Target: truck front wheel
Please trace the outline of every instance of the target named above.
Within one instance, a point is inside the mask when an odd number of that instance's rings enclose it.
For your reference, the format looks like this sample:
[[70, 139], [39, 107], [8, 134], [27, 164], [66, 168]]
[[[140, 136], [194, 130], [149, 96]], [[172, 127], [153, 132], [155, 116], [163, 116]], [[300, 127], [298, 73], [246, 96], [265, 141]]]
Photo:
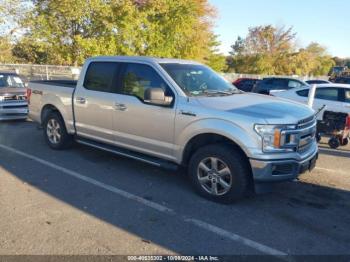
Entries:
[[199, 148], [191, 157], [188, 169], [189, 175], [193, 185], [197, 192], [202, 196], [213, 201], [225, 203], [231, 203], [243, 197], [247, 191], [248, 187], [250, 172], [243, 155], [233, 148], [224, 144], [215, 144]]
[[59, 150], [68, 148], [72, 144], [73, 140], [71, 135], [68, 134], [63, 120], [61, 116], [56, 112], [52, 112], [47, 115], [43, 122], [43, 130], [45, 139], [48, 145], [53, 149]]

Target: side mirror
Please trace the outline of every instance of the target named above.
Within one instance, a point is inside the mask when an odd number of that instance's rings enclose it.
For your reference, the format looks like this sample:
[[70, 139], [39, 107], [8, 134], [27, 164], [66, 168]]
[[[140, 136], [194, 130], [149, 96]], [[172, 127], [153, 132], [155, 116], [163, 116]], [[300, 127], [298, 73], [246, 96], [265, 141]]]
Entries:
[[165, 96], [164, 90], [161, 88], [149, 88], [145, 90], [144, 95], [144, 100], [147, 104], [148, 103], [156, 105], [162, 105], [166, 106], [171, 104], [173, 99], [172, 97]]

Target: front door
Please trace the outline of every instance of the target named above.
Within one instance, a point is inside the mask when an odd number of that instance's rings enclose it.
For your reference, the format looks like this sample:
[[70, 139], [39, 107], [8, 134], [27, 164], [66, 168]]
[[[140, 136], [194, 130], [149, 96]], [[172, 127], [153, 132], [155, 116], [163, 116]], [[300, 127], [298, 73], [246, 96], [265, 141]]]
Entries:
[[[116, 143], [122, 146], [138, 151], [171, 160], [174, 160], [173, 150], [174, 152], [174, 132], [175, 110], [175, 97], [174, 93], [155, 69], [149, 65], [137, 63], [123, 63], [120, 76], [120, 89], [116, 99], [116, 109], [114, 117], [114, 124], [116, 132]], [[167, 96], [173, 96], [173, 102], [171, 106], [162, 106], [149, 104], [144, 101], [144, 93], [147, 88], [162, 88]]]

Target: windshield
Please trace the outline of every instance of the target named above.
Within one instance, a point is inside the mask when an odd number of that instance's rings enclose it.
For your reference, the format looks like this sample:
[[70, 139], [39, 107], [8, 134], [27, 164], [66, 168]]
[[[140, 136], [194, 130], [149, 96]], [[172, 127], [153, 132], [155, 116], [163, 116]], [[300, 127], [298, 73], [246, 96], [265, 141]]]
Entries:
[[222, 77], [209, 68], [202, 65], [188, 64], [166, 63], [160, 64], [166, 71], [174, 80], [185, 93], [190, 96], [202, 96], [225, 95], [231, 95], [236, 93], [240, 93], [240, 91], [230, 83]]
[[0, 75], [0, 88], [6, 88], [10, 87], [17, 88], [24, 88], [24, 85], [22, 81], [18, 76], [12, 75]]

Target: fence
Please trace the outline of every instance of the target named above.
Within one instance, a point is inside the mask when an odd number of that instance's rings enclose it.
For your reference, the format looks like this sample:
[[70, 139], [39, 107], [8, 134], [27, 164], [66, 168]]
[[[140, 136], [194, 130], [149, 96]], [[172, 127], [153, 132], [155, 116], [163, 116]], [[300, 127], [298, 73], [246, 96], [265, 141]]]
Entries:
[[15, 72], [23, 77], [24, 81], [39, 80], [49, 80], [58, 79], [75, 80], [78, 78], [80, 71], [79, 67], [62, 66], [48, 65], [42, 65], [20, 64], [0, 64], [0, 72]]
[[[0, 72], [4, 71], [8, 71], [15, 72], [23, 77], [25, 81], [38, 80], [50, 80], [59, 79], [76, 80], [79, 76], [81, 68], [79, 67], [64, 66], [46, 65], [19, 64], [18, 64], [0, 64]], [[237, 74], [239, 73], [223, 73], [222, 75], [228, 80], [232, 82], [238, 78], [253, 78], [262, 79], [268, 75]], [[296, 78], [305, 81], [305, 80], [314, 79], [314, 77], [302, 76], [293, 76], [292, 77]], [[326, 80], [328, 79], [327, 75], [322, 77], [317, 77], [317, 79], [322, 79]], [[281, 76], [277, 77], [291, 77], [291, 76]]]

